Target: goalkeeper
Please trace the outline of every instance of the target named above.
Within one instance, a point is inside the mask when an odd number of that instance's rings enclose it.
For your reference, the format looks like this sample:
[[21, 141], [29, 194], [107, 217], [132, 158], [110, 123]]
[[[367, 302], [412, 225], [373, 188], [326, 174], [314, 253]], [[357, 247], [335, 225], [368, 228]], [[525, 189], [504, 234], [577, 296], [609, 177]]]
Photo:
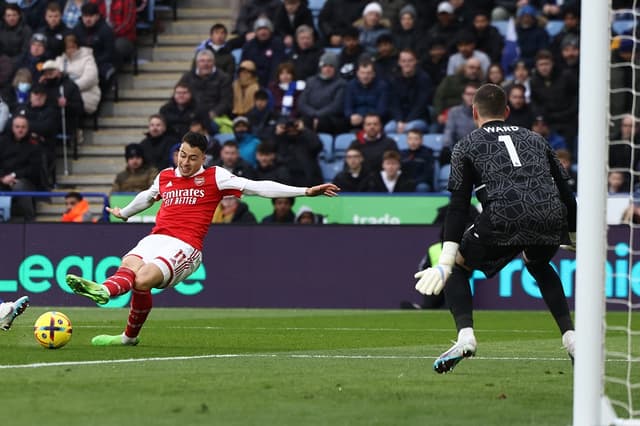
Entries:
[[[527, 269], [536, 280], [544, 300], [560, 329], [563, 345], [573, 360], [574, 353], [574, 327], [560, 278], [549, 263], [567, 234], [575, 245], [576, 201], [567, 183], [568, 178], [547, 141], [541, 136], [524, 128], [504, 124], [509, 111], [503, 89], [494, 84], [486, 84], [478, 89], [473, 101], [473, 116], [478, 128], [463, 138], [454, 146], [448, 188], [451, 193], [450, 205], [445, 220], [443, 249], [437, 265], [416, 273], [416, 290], [425, 295], [439, 294], [443, 290], [458, 331], [457, 342], [434, 362], [434, 370], [439, 373], [450, 372], [462, 359], [475, 355], [477, 345], [473, 330], [472, 297], [469, 280], [473, 270], [482, 270], [488, 278], [493, 276], [515, 257], [521, 253]], [[465, 229], [471, 196], [474, 190], [483, 210], [471, 226]]]

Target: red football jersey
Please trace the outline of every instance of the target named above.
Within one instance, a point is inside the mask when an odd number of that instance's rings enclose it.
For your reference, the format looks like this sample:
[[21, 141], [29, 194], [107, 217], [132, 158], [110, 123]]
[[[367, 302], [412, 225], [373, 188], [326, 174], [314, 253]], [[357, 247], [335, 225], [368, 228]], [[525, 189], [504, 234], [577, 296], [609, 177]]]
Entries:
[[223, 168], [217, 167], [211, 167], [206, 169], [202, 169], [192, 176], [188, 177], [182, 177], [177, 169], [165, 169], [158, 174], [151, 188], [156, 193], [156, 197], [162, 200], [162, 204], [156, 217], [156, 224], [151, 233], [171, 236], [179, 239], [189, 244], [198, 250], [202, 250], [203, 241], [211, 223], [214, 212], [222, 198], [230, 195], [240, 197], [244, 186], [244, 179], [236, 177]]

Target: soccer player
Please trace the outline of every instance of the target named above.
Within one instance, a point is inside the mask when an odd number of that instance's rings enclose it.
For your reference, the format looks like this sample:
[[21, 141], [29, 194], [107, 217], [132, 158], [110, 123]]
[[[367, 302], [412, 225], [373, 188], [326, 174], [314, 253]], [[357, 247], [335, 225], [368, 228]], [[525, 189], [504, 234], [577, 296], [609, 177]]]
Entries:
[[9, 330], [14, 320], [25, 311], [29, 304], [29, 300], [28, 296], [23, 296], [13, 302], [3, 302], [0, 298], [0, 329], [7, 331]]
[[118, 270], [103, 283], [99, 284], [74, 275], [67, 275], [66, 282], [76, 294], [85, 296], [99, 304], [106, 304], [110, 298], [132, 291], [131, 305], [127, 324], [123, 334], [114, 336], [106, 335], [95, 336], [92, 340], [92, 345], [135, 345], [139, 342], [138, 335], [152, 307], [151, 289], [171, 287], [187, 278], [200, 267], [203, 240], [209, 228], [213, 214], [223, 197], [231, 195], [239, 197], [242, 193], [258, 195], [269, 198], [325, 195], [334, 197], [340, 189], [335, 184], [323, 184], [308, 188], [288, 186], [271, 181], [254, 181], [233, 175], [221, 167], [203, 168], [208, 141], [200, 133], [188, 132], [183, 138], [179, 151], [177, 167], [164, 169], [156, 177], [150, 188], [141, 192], [124, 208], [115, 207], [106, 209], [113, 215], [124, 220], [149, 207], [156, 201], [162, 199], [162, 204], [156, 218], [156, 224], [152, 231], [125, 255]]
[[[472, 297], [469, 280], [473, 270], [482, 270], [488, 278], [493, 276], [515, 257], [521, 253], [527, 269], [536, 280], [542, 295], [561, 332], [563, 345], [573, 360], [575, 342], [574, 329], [568, 305], [560, 279], [549, 262], [568, 235], [575, 245], [576, 201], [567, 183], [569, 179], [548, 142], [543, 137], [522, 127], [507, 125], [504, 121], [509, 112], [503, 88], [492, 84], [484, 84], [477, 92], [473, 101], [473, 116], [478, 128], [460, 140], [453, 149], [448, 187], [451, 197], [444, 228], [444, 242], [438, 264], [417, 273], [416, 290], [425, 295], [439, 294], [443, 289], [458, 331], [457, 342], [434, 362], [434, 370], [439, 373], [450, 372], [462, 359], [475, 355], [477, 345], [473, 330]], [[482, 212], [470, 227], [465, 228], [473, 189], [482, 205]]]

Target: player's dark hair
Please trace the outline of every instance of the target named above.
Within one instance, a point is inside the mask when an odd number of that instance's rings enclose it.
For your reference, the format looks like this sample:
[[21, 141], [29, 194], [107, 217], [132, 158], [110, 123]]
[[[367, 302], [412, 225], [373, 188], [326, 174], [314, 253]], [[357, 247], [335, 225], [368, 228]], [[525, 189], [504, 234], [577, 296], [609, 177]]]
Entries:
[[473, 102], [480, 116], [486, 118], [499, 117], [503, 117], [504, 115], [507, 103], [507, 98], [505, 92], [500, 86], [493, 84], [485, 84], [480, 87], [475, 94]]
[[200, 149], [204, 153], [206, 152], [208, 144], [207, 138], [202, 134], [189, 131], [183, 136], [182, 141], [186, 143], [192, 147]]

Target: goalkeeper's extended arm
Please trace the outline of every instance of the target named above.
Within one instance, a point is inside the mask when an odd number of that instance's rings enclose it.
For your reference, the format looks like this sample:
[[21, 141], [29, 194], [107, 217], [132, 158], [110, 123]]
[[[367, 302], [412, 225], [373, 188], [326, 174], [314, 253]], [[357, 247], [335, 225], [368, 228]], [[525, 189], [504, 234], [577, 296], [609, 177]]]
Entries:
[[437, 265], [426, 269], [415, 274], [414, 276], [418, 281], [415, 287], [417, 291], [425, 295], [436, 295], [441, 292], [452, 271], [459, 245], [457, 242], [445, 241]]

